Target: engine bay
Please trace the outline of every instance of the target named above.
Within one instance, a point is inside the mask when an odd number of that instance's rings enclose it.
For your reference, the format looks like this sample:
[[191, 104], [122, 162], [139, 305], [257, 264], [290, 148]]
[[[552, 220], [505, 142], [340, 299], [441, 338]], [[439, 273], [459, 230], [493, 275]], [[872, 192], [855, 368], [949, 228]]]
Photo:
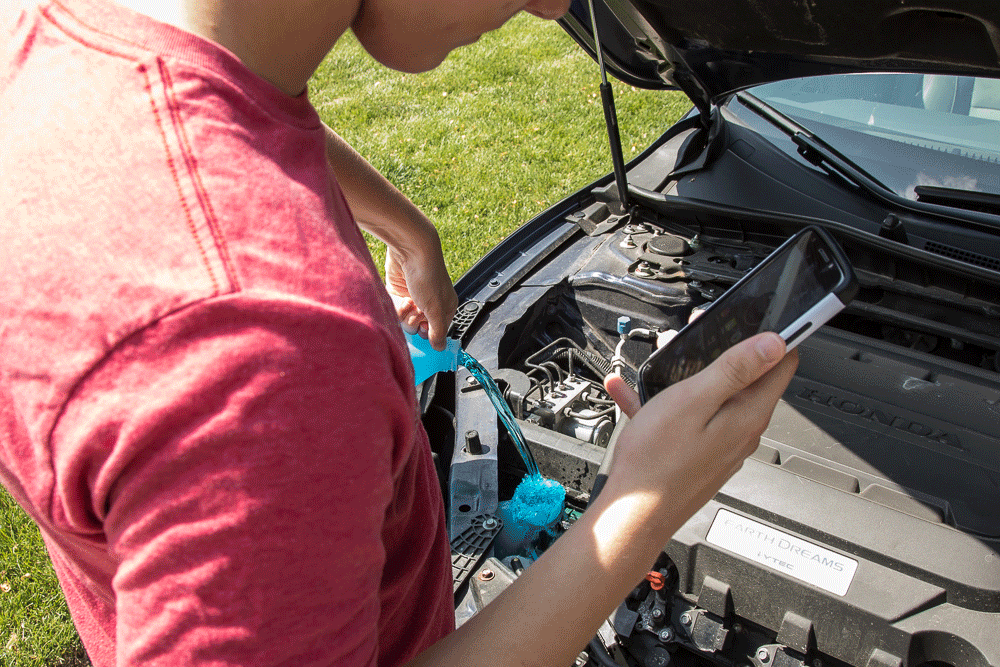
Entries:
[[[603, 644], [623, 665], [681, 665], [982, 667], [1000, 662], [1000, 444], [1000, 300], [995, 286], [841, 237], [863, 288], [853, 304], [800, 346], [800, 366], [757, 450], [739, 473], [666, 544], [659, 559], [602, 631]], [[617, 216], [601, 201], [588, 200], [567, 211], [561, 225], [536, 238], [535, 250], [494, 269], [460, 308], [451, 332], [494, 376], [521, 427], [541, 473], [567, 487], [563, 528], [584, 510], [624, 420], [601, 385], [604, 375], [617, 370], [634, 383], [637, 369], [665, 332], [681, 328], [695, 309], [715, 299], [788, 236], [783, 225], [754, 225], [752, 234], [737, 220], [693, 223], [639, 208]], [[443, 475], [452, 540], [458, 622], [472, 615], [531, 562], [531, 554], [500, 555], [493, 549], [498, 504], [509, 498], [526, 470], [481, 387], [462, 369], [424, 384], [422, 394], [423, 417]]]

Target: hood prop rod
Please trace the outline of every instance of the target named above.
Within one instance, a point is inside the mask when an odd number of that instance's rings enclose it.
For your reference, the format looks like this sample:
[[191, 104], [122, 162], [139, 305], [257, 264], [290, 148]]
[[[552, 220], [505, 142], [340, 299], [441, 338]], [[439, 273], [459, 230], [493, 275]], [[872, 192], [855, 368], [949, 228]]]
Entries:
[[611, 85], [608, 82], [594, 7], [594, 0], [588, 0], [596, 53], [601, 75], [600, 89], [605, 120], [609, 141], [614, 173], [619, 196], [624, 212], [628, 211], [630, 207], [630, 199], [617, 117]]

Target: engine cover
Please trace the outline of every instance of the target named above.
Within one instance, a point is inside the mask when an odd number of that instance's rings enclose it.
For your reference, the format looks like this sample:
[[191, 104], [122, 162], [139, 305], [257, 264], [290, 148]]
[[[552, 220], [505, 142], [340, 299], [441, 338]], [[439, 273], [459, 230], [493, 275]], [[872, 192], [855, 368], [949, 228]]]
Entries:
[[[916, 352], [909, 353], [827, 327], [800, 347], [800, 366], [755, 454], [718, 494], [679, 531], [665, 550], [677, 571], [678, 593], [672, 616], [677, 633], [670, 638], [709, 658], [749, 660], [764, 665], [775, 659], [804, 661], [819, 653], [850, 665], [945, 665], [982, 666], [999, 664], [1000, 554], [1000, 450], [1000, 394], [993, 379]], [[728, 635], [718, 646], [693, 633], [701, 613]], [[753, 626], [774, 633], [774, 646], [735, 640]]]

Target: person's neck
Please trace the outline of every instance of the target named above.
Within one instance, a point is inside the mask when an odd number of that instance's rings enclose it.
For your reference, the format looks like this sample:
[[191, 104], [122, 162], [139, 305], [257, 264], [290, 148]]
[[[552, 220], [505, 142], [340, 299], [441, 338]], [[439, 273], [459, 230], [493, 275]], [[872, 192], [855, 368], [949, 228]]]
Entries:
[[295, 2], [278, 0], [114, 0], [119, 4], [157, 20], [210, 40], [230, 50], [252, 71], [289, 95], [296, 96], [305, 90], [308, 80], [336, 41], [350, 25], [360, 1], [302, 0]]

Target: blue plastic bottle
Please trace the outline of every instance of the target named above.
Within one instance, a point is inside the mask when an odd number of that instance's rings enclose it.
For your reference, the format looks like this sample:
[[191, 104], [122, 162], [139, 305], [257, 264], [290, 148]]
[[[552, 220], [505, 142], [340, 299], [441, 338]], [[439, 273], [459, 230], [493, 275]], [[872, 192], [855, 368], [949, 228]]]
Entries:
[[459, 355], [461, 348], [459, 339], [446, 338], [446, 350], [438, 351], [431, 347], [429, 341], [416, 334], [405, 333], [415, 373], [415, 384], [419, 385], [437, 372], [457, 370], [459, 365]]

